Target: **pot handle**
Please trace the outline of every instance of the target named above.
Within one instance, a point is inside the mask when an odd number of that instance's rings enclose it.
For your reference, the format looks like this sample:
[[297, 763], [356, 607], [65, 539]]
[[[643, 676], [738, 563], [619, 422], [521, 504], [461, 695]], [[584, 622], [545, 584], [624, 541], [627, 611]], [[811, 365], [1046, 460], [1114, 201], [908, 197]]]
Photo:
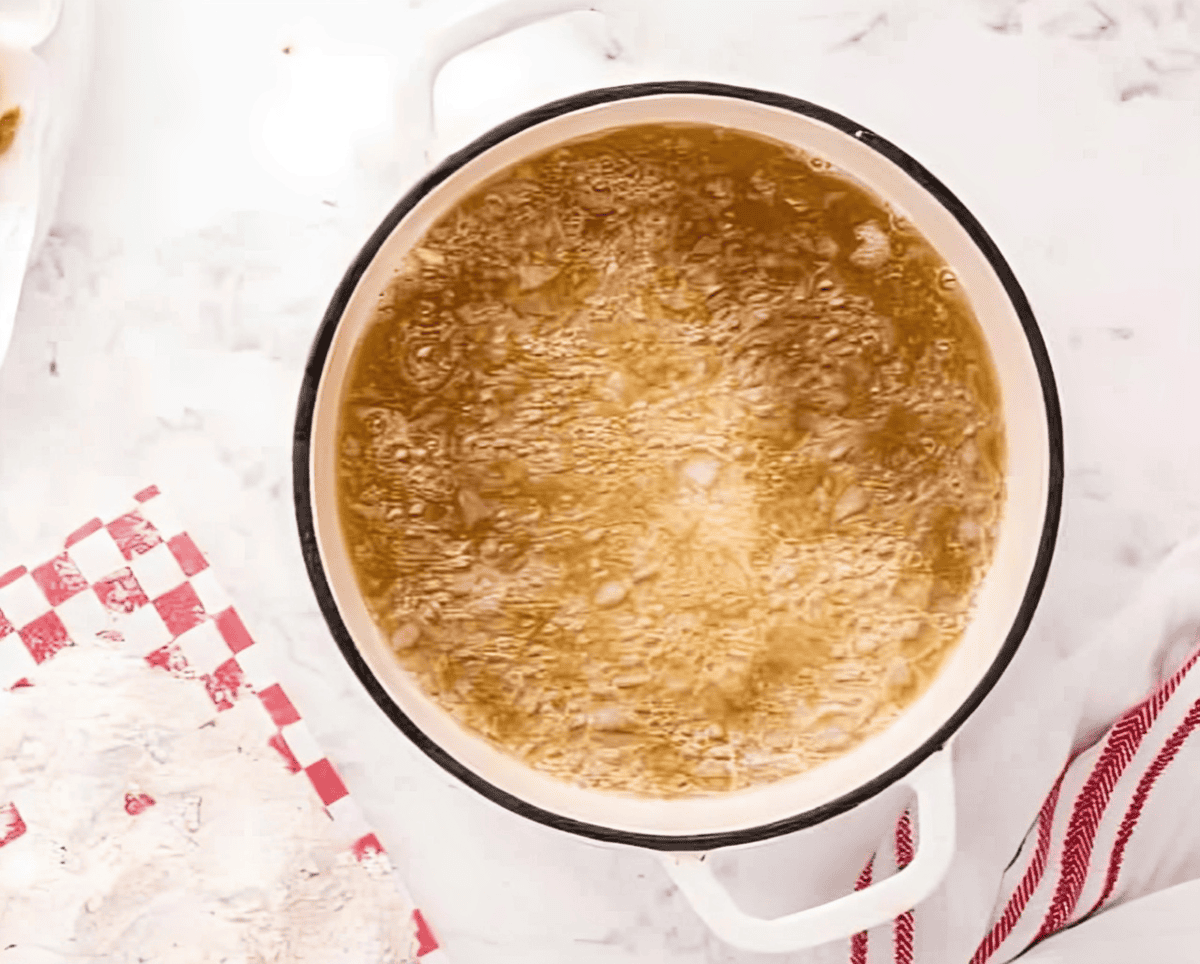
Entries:
[[620, 54], [621, 47], [613, 31], [611, 0], [484, 0], [473, 4], [449, 20], [432, 26], [411, 70], [406, 90], [422, 100], [419, 108], [409, 117], [411, 142], [424, 146], [426, 164], [430, 162], [435, 125], [433, 102], [433, 88], [440, 70], [455, 57], [480, 44], [551, 17], [571, 12], [592, 11], [605, 15], [608, 27], [607, 55], [614, 58]]
[[823, 905], [771, 920], [749, 916], [738, 907], [705, 861], [706, 854], [684, 853], [662, 853], [658, 855], [667, 872], [708, 927], [726, 943], [752, 952], [769, 953], [796, 951], [840, 939], [871, 928], [905, 913], [930, 895], [946, 876], [955, 852], [955, 791], [949, 747], [939, 750], [899, 781], [915, 790], [918, 808], [918, 852], [910, 864], [889, 878]]

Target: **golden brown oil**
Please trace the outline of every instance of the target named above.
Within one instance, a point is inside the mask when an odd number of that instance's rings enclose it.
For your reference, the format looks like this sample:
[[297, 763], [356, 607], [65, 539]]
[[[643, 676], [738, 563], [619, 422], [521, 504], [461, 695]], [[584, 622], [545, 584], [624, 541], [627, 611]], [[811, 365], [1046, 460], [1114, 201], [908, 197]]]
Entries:
[[11, 147], [15, 140], [21, 119], [21, 107], [13, 107], [0, 114], [0, 155], [5, 154]]
[[867, 191], [822, 162], [771, 142], [713, 127], [649, 125], [616, 130], [552, 150], [500, 173], [441, 218], [400, 268], [356, 354], [341, 414], [340, 512], [362, 591], [404, 666], [460, 722], [540, 770], [585, 786], [669, 797], [738, 789], [805, 771], [880, 730], [923, 691], [966, 625], [974, 592], [988, 564], [1003, 496], [1004, 444], [996, 379], [981, 333], [947, 266], [920, 235]]

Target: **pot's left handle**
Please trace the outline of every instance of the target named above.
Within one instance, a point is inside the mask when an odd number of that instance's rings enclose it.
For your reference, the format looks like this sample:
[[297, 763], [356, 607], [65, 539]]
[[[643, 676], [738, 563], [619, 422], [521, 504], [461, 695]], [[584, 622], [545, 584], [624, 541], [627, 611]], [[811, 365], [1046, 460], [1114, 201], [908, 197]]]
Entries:
[[605, 15], [608, 29], [607, 54], [613, 58], [621, 52], [612, 27], [612, 0], [483, 0], [467, 7], [448, 20], [432, 24], [411, 69], [406, 95], [420, 97], [421, 103], [408, 119], [410, 127], [406, 134], [413, 143], [423, 145], [426, 163], [430, 162], [435, 126], [433, 103], [433, 88], [440, 70], [453, 58], [482, 43], [557, 15], [574, 12], [593, 11]]
[[703, 854], [659, 854], [665, 868], [700, 917], [719, 938], [736, 947], [762, 953], [779, 953], [804, 949], [847, 937], [900, 916], [930, 895], [945, 878], [953, 858], [955, 846], [955, 795], [949, 747], [933, 754], [900, 782], [908, 784], [916, 792], [918, 812], [918, 851], [911, 863], [893, 876], [826, 904], [774, 919], [757, 918], [742, 911], [714, 875]]

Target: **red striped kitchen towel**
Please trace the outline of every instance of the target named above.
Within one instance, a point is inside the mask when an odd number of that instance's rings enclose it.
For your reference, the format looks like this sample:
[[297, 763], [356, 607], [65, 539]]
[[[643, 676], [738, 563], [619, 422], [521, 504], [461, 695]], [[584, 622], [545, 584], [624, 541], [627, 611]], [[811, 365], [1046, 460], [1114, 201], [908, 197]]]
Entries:
[[[850, 964], [1003, 964], [1014, 959], [1060, 964], [1129, 959], [1106, 951], [1123, 932], [1121, 955], [1171, 948], [1179, 960], [1200, 960], [1200, 922], [1194, 913], [1174, 920], [1167, 934], [1161, 924], [1166, 897], [1200, 876], [1200, 737], [1195, 733], [1200, 721], [1200, 541], [1178, 548], [1099, 641], [1011, 689], [1007, 706], [995, 706], [954, 747], [958, 775], [959, 849], [947, 880], [929, 900], [887, 925], [854, 936], [849, 943]], [[918, 846], [910, 812], [903, 812], [891, 836], [861, 870], [856, 886], [859, 890], [905, 866]], [[1119, 906], [1123, 915], [1105, 919]]]
[[[407, 892], [392, 871], [383, 847], [350, 796], [334, 765], [321, 750], [273, 671], [270, 655], [255, 641], [232, 602], [216, 580], [206, 558], [159, 490], [152, 486], [136, 494], [126, 511], [106, 521], [94, 518], [66, 538], [61, 552], [40, 564], [0, 573], [0, 690], [36, 685], [38, 667], [64, 648], [112, 638], [164, 671], [193, 679], [206, 690], [217, 714], [247, 699], [263, 709], [263, 738], [277, 751], [281, 763], [315, 794], [334, 823], [334, 834], [359, 858], [390, 874], [401, 893]], [[37, 813], [20, 813], [13, 802], [0, 799], [0, 849], [22, 838], [38, 821]], [[412, 910], [411, 960], [434, 964], [444, 957], [420, 910]], [[127, 794], [123, 806], [131, 815], [155, 804], [149, 794]]]

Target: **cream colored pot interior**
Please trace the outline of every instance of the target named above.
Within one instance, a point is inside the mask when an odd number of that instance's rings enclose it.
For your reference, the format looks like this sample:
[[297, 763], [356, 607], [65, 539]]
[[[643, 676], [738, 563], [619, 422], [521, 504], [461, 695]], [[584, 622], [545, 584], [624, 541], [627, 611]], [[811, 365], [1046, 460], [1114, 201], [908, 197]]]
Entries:
[[[953, 216], [930, 194], [884, 156], [842, 131], [793, 112], [732, 97], [691, 94], [666, 94], [603, 104], [562, 115], [521, 131], [468, 162], [429, 194], [397, 226], [360, 279], [335, 334], [318, 391], [311, 442], [312, 506], [320, 554], [335, 600], [365, 662], [398, 706], [428, 737], [468, 769], [507, 793], [560, 816], [627, 832], [674, 836], [740, 831], [781, 820], [836, 800], [890, 769], [929, 740], [977, 687], [1006, 640], [1033, 572], [1046, 512], [1050, 469], [1047, 417], [1038, 373], [1021, 324], [995, 272]], [[840, 758], [800, 776], [763, 787], [715, 797], [665, 801], [580, 789], [534, 771], [464, 729], [427, 697], [392, 656], [360, 597], [337, 516], [336, 486], [336, 438], [339, 403], [353, 351], [395, 266], [435, 220], [484, 178], [521, 159], [569, 139], [629, 124], [673, 121], [714, 124], [762, 135], [818, 155], [876, 192], [916, 225], [958, 274], [986, 336], [999, 377], [1008, 445], [1007, 501], [992, 568], [980, 591], [976, 614], [962, 642], [927, 692], [893, 725]]]

